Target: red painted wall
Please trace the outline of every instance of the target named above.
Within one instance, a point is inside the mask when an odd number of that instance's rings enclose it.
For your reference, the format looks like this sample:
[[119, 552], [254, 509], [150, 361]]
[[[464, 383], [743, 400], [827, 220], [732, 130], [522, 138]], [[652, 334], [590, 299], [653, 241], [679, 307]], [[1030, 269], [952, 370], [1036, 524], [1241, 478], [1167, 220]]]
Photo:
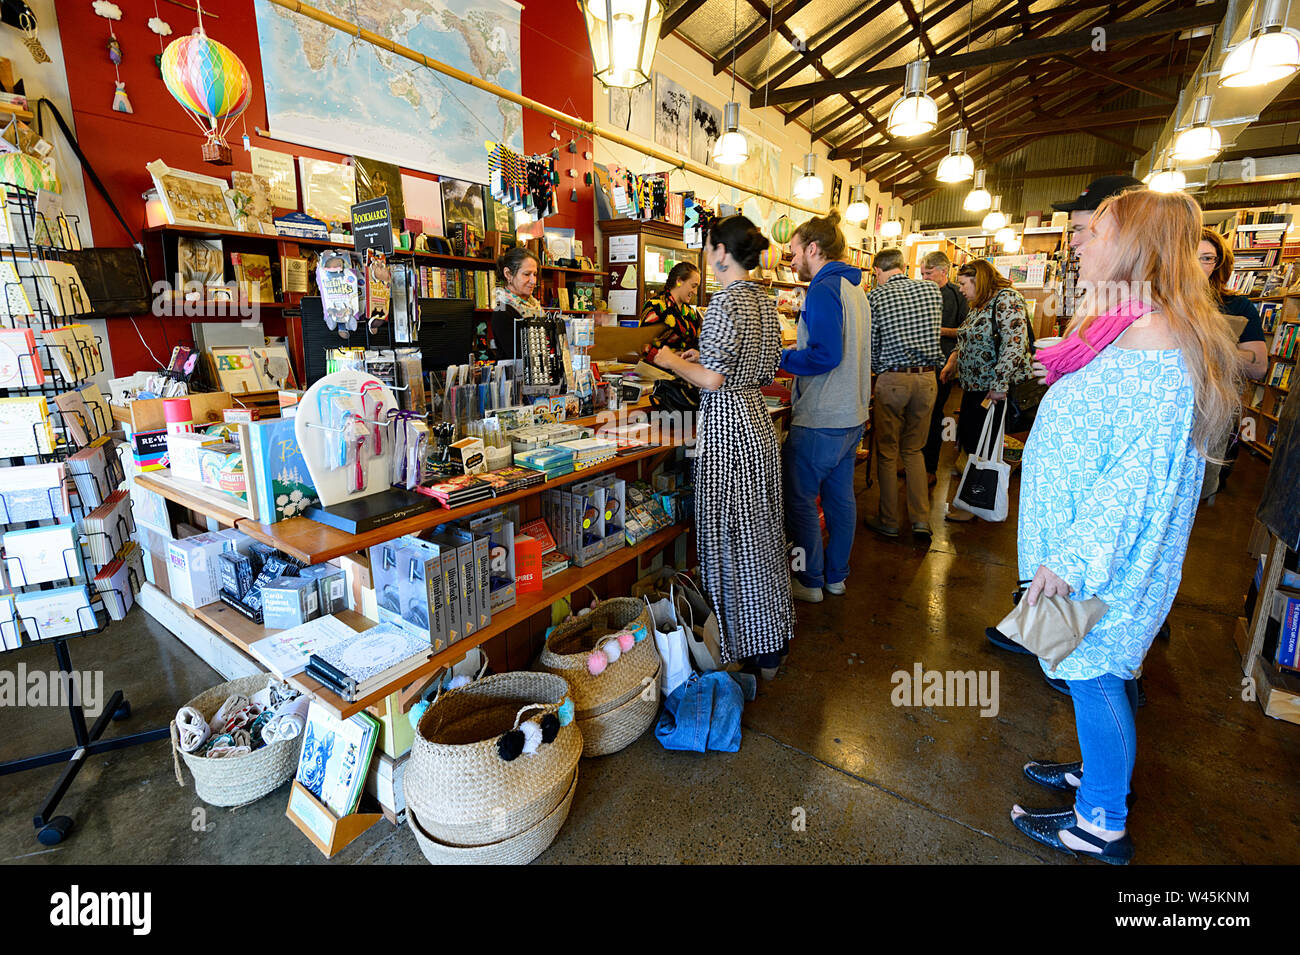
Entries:
[[[154, 8], [142, 0], [118, 0], [125, 16], [113, 25], [124, 55], [119, 71], [134, 109], [133, 115], [111, 111], [115, 75], [107, 50], [108, 22], [91, 14], [88, 0], [56, 0], [75, 126], [82, 147], [128, 223], [138, 230], [144, 223], [143, 193], [153, 185], [144, 164], [160, 157], [171, 167], [227, 178], [232, 167], [207, 166], [200, 158], [201, 136], [195, 124], [168, 93], [154, 63], [160, 39], [146, 27]], [[592, 119], [592, 66], [581, 13], [572, 0], [528, 0], [521, 22], [521, 84], [524, 95], [587, 120]], [[249, 170], [249, 160], [240, 140], [245, 122], [253, 145], [312, 157], [338, 159], [339, 155], [262, 138], [253, 129], [268, 127], [253, 0], [232, 0], [212, 6], [218, 17], [204, 19], [208, 35], [228, 46], [243, 60], [255, 87], [254, 100], [230, 137], [236, 169]], [[593, 193], [581, 178], [592, 165], [581, 156], [592, 145], [580, 141], [576, 156], [564, 151], [571, 133], [562, 129], [559, 144], [549, 137], [553, 125], [538, 112], [524, 110], [524, 148], [533, 153], [561, 146], [560, 212], [546, 221], [551, 225], [574, 228], [590, 254], [594, 248]], [[116, 375], [152, 368], [153, 362], [128, 319], [108, 320], [108, 342]], [[140, 329], [159, 358], [166, 360], [168, 346], [190, 341], [190, 318], [138, 318]], [[131, 241], [89, 182], [86, 196], [96, 245], [123, 246]], [[166, 3], [159, 11], [178, 37], [196, 27], [196, 14]], [[269, 334], [284, 334], [281, 318], [263, 317]], [[569, 201], [569, 188], [578, 188], [579, 202]], [[569, 181], [564, 172], [572, 164], [578, 177]]]

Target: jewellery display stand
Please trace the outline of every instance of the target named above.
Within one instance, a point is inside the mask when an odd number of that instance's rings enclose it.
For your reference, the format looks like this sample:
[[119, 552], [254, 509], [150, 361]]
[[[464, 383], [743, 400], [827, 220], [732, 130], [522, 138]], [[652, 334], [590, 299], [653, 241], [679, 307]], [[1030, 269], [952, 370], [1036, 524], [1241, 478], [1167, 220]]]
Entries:
[[[75, 239], [76, 223], [64, 217], [51, 224], [35, 208], [36, 194], [7, 185], [8, 209], [16, 237], [22, 237], [26, 244], [0, 247], [0, 259], [13, 265], [29, 298], [32, 315], [7, 315], [9, 327], [30, 328], [38, 338], [34, 357], [24, 365], [20, 360], [21, 387], [0, 390], [2, 397], [37, 396], [47, 397], [54, 440], [48, 452], [8, 459], [7, 466], [64, 461], [74, 450], [66, 413], [53, 406], [54, 397], [75, 388], [80, 382], [66, 380], [51, 350], [61, 349], [64, 366], [85, 369], [88, 377], [104, 370], [98, 347], [102, 343], [76, 342], [80, 355], [70, 355], [66, 346], [46, 344], [40, 334], [67, 325], [89, 314], [88, 300], [74, 282], [67, 288], [51, 283], [58, 300], [49, 300], [43, 283], [34, 277], [35, 262], [58, 261], [61, 253], [81, 246]], [[58, 845], [74, 825], [70, 816], [56, 814], [60, 802], [91, 755], [167, 738], [167, 726], [103, 740], [109, 722], [128, 719], [132, 710], [121, 689], [113, 691], [95, 722], [89, 726], [76, 686], [68, 645], [69, 639], [101, 633], [111, 620], [104, 599], [111, 592], [96, 591], [90, 581], [85, 554], [73, 554], [80, 567], [71, 566], [67, 551], [63, 560], [72, 580], [85, 577], [89, 603], [77, 608], [77, 632], [38, 640], [38, 621], [18, 615], [0, 624], [0, 646], [22, 643], [7, 653], [35, 643], [53, 645], [61, 685], [66, 688], [75, 746], [0, 763], [0, 776], [66, 762], [66, 768], [32, 818], [42, 845]], [[64, 474], [70, 513], [50, 519], [7, 522], [9, 526], [31, 528], [69, 517], [78, 522], [90, 509], [82, 503], [73, 475]], [[87, 408], [94, 421], [86, 421], [79, 411], [73, 412], [83, 432], [107, 436], [113, 425], [97, 404]], [[22, 587], [25, 594], [49, 590], [64, 580]], [[25, 581], [21, 558], [4, 555], [6, 572], [16, 564]], [[128, 584], [134, 596], [141, 584], [133, 570], [128, 573]], [[100, 487], [92, 474], [101, 502], [113, 489]], [[51, 245], [36, 245], [37, 235], [49, 237]], [[81, 530], [77, 531], [76, 548], [84, 547]], [[110, 471], [120, 467], [114, 456], [110, 456]], [[42, 363], [43, 376], [36, 371], [35, 361]], [[125, 595], [115, 593], [120, 604]], [[9, 288], [2, 292], [8, 302]], [[120, 482], [120, 470], [113, 475]]]
[[[295, 415], [295, 434], [321, 504], [306, 510], [305, 517], [355, 535], [418, 514], [437, 506], [433, 498], [391, 486], [392, 443], [388, 434], [388, 411], [399, 408], [391, 389], [373, 376], [353, 369], [327, 374], [306, 391]], [[329, 420], [328, 406], [336, 402], [355, 416], [351, 420], [364, 426], [364, 435], [358, 430], [359, 451], [354, 448], [348, 453], [360, 455], [360, 459], [339, 467], [331, 466], [331, 455], [345, 438], [341, 428]]]

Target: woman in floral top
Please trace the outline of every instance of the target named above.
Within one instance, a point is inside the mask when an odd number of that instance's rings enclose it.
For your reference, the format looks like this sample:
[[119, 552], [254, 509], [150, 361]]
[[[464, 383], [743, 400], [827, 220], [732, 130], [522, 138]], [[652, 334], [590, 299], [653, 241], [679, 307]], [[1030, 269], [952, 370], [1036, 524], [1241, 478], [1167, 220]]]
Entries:
[[660, 324], [664, 329], [656, 338], [656, 345], [683, 352], [698, 350], [701, 322], [700, 312], [691, 303], [696, 297], [700, 282], [700, 269], [688, 262], [679, 262], [670, 271], [662, 293], [648, 300], [643, 307], [640, 319], [641, 326]]
[[[941, 380], [948, 381], [955, 373], [963, 390], [958, 421], [958, 440], [965, 455], [975, 453], [987, 414], [995, 415], [991, 426], [996, 433], [1005, 412], [1007, 394], [1011, 386], [1029, 378], [1032, 374], [1031, 341], [1026, 304], [1021, 294], [987, 260], [973, 260], [958, 270], [957, 284], [971, 305], [966, 318], [958, 330], [957, 345], [941, 373]], [[970, 512], [950, 509], [948, 520], [962, 522], [975, 518]], [[986, 399], [990, 402], [987, 411], [983, 406]]]

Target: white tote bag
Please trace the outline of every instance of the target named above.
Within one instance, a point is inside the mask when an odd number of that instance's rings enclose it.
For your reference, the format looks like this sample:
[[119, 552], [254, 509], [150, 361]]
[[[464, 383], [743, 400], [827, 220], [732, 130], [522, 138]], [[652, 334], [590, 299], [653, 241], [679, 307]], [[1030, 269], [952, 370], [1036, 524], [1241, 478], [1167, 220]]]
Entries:
[[661, 659], [660, 688], [665, 698], [692, 675], [687, 628], [678, 620], [671, 585], [669, 595], [653, 603], [645, 598], [655, 629], [654, 640]]
[[995, 435], [992, 428], [993, 413], [991, 408], [986, 416], [976, 453], [969, 457], [952, 506], [965, 510], [987, 521], [1004, 522], [1008, 513], [1008, 498], [1010, 467], [1003, 458], [1005, 414], [1001, 415], [998, 429]]
[[685, 619], [687, 623], [687, 632], [690, 654], [695, 668], [703, 674], [722, 669], [720, 646], [720, 629], [717, 617], [705, 596], [691, 578], [679, 572], [675, 582], [682, 586], [673, 596], [679, 620]]

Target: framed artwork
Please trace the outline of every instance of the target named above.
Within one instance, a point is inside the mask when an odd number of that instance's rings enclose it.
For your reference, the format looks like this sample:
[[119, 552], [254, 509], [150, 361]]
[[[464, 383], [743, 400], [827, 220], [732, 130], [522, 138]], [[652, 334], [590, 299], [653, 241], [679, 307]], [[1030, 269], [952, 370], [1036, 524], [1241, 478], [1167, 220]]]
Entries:
[[341, 223], [350, 222], [351, 208], [356, 201], [356, 193], [354, 169], [351, 165], [304, 157], [298, 158], [302, 190], [304, 211], [309, 215], [327, 222]]
[[830, 209], [835, 209], [839, 208], [843, 182], [839, 175], [832, 174], [829, 205]]
[[690, 156], [694, 161], [716, 169], [716, 165], [712, 157], [714, 147], [722, 133], [723, 115], [721, 110], [711, 105], [698, 96], [692, 96], [690, 146]]
[[691, 95], [686, 88], [660, 73], [655, 72], [654, 137], [655, 142], [682, 155], [689, 155], [691, 135]]
[[645, 83], [633, 90], [610, 89], [608, 93], [609, 122], [612, 127], [623, 130], [647, 140], [651, 139], [654, 131], [654, 94], [653, 83]]
[[399, 225], [406, 216], [406, 210], [403, 198], [402, 176], [399, 167], [394, 164], [353, 155], [356, 197], [358, 202], [382, 196], [388, 197], [392, 222]]
[[444, 214], [444, 226], [448, 233], [455, 224], [464, 224], [480, 239], [485, 236], [485, 207], [483, 187], [479, 184], [453, 179], [441, 179]]
[[170, 168], [159, 159], [146, 165], [162, 200], [169, 224], [234, 230], [234, 211], [227, 196], [228, 186], [223, 179]]

